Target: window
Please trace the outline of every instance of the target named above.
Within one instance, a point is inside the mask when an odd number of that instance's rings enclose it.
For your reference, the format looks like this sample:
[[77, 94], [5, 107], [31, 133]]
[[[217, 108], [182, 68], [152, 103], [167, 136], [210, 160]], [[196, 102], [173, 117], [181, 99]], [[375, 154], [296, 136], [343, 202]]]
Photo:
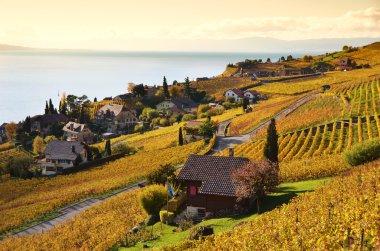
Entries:
[[191, 185], [190, 188], [190, 195], [195, 196], [197, 193], [197, 187], [193, 185]]

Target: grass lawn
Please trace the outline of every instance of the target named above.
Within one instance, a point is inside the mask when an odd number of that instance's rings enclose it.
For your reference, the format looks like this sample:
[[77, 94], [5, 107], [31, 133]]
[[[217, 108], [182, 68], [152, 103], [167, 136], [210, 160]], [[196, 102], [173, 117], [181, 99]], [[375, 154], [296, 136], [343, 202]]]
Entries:
[[[290, 183], [284, 183], [278, 186], [276, 193], [274, 193], [265, 198], [261, 205], [261, 211], [264, 212], [269, 211], [285, 203], [287, 203], [294, 197], [305, 192], [313, 191], [318, 187], [328, 182], [331, 178], [326, 178], [322, 179], [312, 180]], [[146, 243], [149, 247], [158, 247], [173, 244], [184, 240], [187, 238], [189, 230], [182, 232], [172, 232], [177, 227], [164, 225], [163, 223], [161, 231], [161, 223], [156, 223], [153, 227], [153, 233], [161, 236], [153, 241], [141, 242], [134, 246], [129, 248], [119, 248], [119, 251], [124, 250], [141, 250]], [[213, 226], [215, 235], [230, 229], [240, 222], [253, 219], [259, 215], [255, 211], [253, 214], [233, 216], [222, 218], [211, 219], [198, 224], [201, 225], [209, 225]]]

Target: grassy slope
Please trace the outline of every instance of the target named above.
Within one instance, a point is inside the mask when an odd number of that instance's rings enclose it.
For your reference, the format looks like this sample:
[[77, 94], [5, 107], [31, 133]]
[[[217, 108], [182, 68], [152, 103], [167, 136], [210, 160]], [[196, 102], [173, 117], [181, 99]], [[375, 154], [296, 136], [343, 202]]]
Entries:
[[[329, 181], [329, 178], [325, 179], [312, 180], [292, 183], [284, 183], [279, 186], [276, 193], [274, 193], [269, 196], [263, 201], [262, 208], [263, 212], [270, 211], [276, 207], [289, 202], [294, 197], [305, 192], [314, 191], [318, 187]], [[190, 230], [177, 233], [172, 231], [176, 228], [172, 226], [163, 225], [161, 238], [143, 243], [139, 243], [135, 246], [130, 248], [121, 248], [118, 250], [141, 250], [144, 244], [146, 244], [150, 247], [159, 247], [176, 243], [186, 239]], [[258, 216], [257, 213], [250, 214], [236, 217], [228, 217], [212, 219], [200, 223], [200, 225], [213, 225], [215, 234], [218, 234], [230, 229], [241, 222], [252, 219]], [[153, 232], [161, 232], [161, 224], [158, 223], [153, 226]]]

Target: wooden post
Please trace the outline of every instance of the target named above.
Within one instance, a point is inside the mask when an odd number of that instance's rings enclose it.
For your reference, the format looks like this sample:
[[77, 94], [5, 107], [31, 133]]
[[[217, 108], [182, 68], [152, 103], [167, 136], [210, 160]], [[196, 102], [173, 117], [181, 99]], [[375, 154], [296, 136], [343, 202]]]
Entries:
[[362, 227], [361, 234], [360, 249], [362, 251], [364, 246], [364, 230]]
[[348, 226], [347, 231], [347, 250], [351, 249], [350, 248], [350, 232], [351, 230]]

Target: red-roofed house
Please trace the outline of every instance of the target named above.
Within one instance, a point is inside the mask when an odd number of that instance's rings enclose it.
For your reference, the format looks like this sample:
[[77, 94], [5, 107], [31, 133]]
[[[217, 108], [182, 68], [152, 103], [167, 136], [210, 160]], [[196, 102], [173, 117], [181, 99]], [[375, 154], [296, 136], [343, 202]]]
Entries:
[[253, 102], [258, 100], [260, 97], [260, 93], [255, 90], [249, 90], [244, 92], [244, 96], [248, 98], [250, 102], [250, 103], [254, 103]]
[[190, 155], [188, 159], [178, 175], [177, 179], [186, 182], [187, 186], [187, 213], [196, 217], [201, 217], [209, 213], [213, 214], [223, 210], [232, 211], [237, 203], [237, 189], [232, 179], [232, 172], [245, 166], [249, 161], [247, 158], [204, 155]]
[[243, 91], [239, 89], [229, 89], [231, 90], [227, 90], [224, 94], [226, 101], [229, 97], [233, 97], [235, 101], [236, 102], [243, 99], [244, 97], [244, 91]]

